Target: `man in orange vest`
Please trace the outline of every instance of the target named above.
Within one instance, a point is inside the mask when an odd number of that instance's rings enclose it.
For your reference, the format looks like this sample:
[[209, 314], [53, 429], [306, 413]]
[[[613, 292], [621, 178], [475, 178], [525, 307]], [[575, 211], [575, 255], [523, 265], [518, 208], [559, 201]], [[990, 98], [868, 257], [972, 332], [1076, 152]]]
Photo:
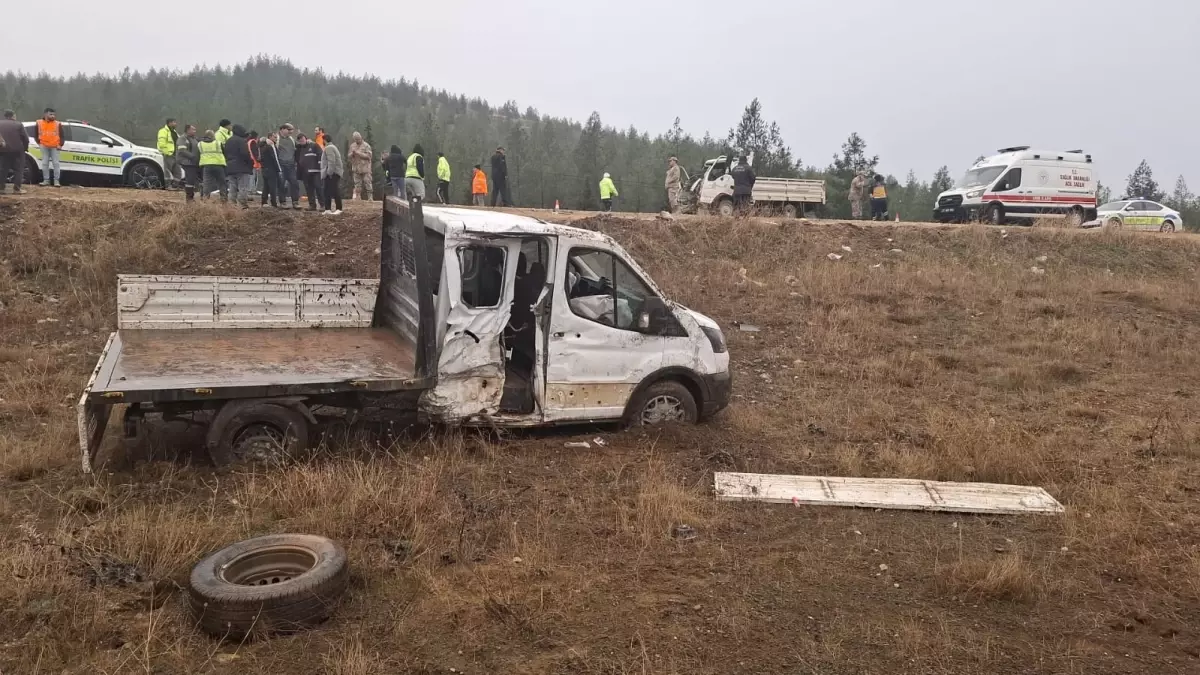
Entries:
[[314, 132], [314, 136], [313, 140], [319, 148], [324, 149], [326, 141], [325, 140], [325, 132], [322, 126], [316, 126]]
[[52, 170], [53, 168], [53, 185], [57, 187], [61, 186], [60, 150], [63, 144], [62, 124], [56, 120], [56, 114], [53, 108], [46, 108], [42, 119], [38, 120], [36, 128], [36, 141], [40, 148], [42, 159], [43, 186], [51, 186]]
[[487, 178], [485, 174], [481, 169], [481, 165], [478, 164], [474, 166], [474, 171], [472, 181], [472, 190], [473, 202], [475, 206], [486, 206], [486, 197], [488, 190]]

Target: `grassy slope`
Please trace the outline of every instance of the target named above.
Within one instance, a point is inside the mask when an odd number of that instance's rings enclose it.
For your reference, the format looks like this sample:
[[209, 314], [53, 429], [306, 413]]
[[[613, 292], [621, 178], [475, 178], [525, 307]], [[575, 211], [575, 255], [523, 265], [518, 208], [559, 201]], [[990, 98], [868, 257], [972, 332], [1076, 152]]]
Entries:
[[[609, 433], [605, 450], [566, 450], [563, 434], [494, 439], [438, 433], [389, 445], [355, 439], [311, 462], [272, 472], [213, 473], [208, 469], [120, 456], [95, 480], [78, 474], [72, 404], [112, 324], [115, 272], [265, 273], [371, 276], [376, 222], [363, 212], [338, 221], [165, 205], [32, 200], [0, 210], [0, 480], [0, 668], [7, 672], [445, 672], [451, 667], [471, 673], [988, 672], [1186, 673], [1200, 668], [1200, 540], [1196, 533], [1200, 429], [1194, 409], [1200, 363], [1200, 242], [1193, 238], [1039, 230], [872, 228], [696, 220], [683, 224], [593, 220], [629, 247], [669, 294], [727, 326], [737, 379], [735, 405], [713, 424], [643, 435]], [[245, 645], [218, 645], [193, 631], [173, 589], [199, 557], [233, 538], [278, 531], [309, 531], [336, 537], [350, 550], [356, 583], [332, 624], [308, 634]], [[1043, 484], [1069, 507], [1059, 518], [1012, 518], [715, 504], [708, 493], [713, 469], [961, 479]], [[699, 541], [680, 544], [667, 534], [678, 521], [698, 527]], [[759, 324], [759, 334], [733, 330], [734, 320]]]

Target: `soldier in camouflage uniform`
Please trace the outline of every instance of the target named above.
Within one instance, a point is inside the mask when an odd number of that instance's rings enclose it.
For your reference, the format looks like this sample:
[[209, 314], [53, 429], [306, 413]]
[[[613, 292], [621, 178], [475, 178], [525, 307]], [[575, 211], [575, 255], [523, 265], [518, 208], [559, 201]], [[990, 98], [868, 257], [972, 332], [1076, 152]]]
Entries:
[[859, 171], [852, 180], [848, 197], [850, 202], [852, 215], [852, 219], [862, 219], [862, 214], [863, 201], [865, 193], [866, 183], [865, 172]]
[[681, 176], [681, 171], [676, 157], [669, 157], [669, 167], [666, 173], [665, 186], [667, 191], [669, 204], [669, 209], [671, 213], [675, 213], [679, 211], [680, 206], [679, 199], [682, 187]]
[[360, 132], [353, 132], [353, 142], [349, 145], [348, 156], [353, 177], [354, 189], [352, 199], [357, 200], [361, 197], [368, 201], [373, 200], [373, 151], [370, 145], [363, 140]]

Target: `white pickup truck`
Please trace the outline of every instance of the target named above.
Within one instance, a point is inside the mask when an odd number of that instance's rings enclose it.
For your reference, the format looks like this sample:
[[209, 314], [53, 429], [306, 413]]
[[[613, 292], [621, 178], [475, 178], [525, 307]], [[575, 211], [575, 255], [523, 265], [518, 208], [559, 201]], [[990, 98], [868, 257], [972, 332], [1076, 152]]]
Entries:
[[92, 471], [114, 405], [122, 406], [125, 437], [138, 438], [148, 414], [174, 419], [204, 411], [209, 419], [205, 446], [215, 464], [262, 458], [306, 447], [319, 405], [345, 409], [383, 408], [440, 423], [516, 427], [607, 421], [647, 424], [702, 421], [726, 407], [731, 395], [729, 356], [721, 329], [712, 319], [668, 300], [630, 256], [607, 235], [504, 213], [409, 204], [392, 196], [383, 205], [380, 280], [177, 276], [119, 276], [118, 331], [112, 334], [77, 405], [83, 471]]
[[[825, 182], [820, 180], [763, 177], [759, 176], [755, 182], [752, 193], [752, 202], [757, 209], [767, 208], [776, 211], [789, 218], [803, 217], [807, 209], [823, 205], [826, 201]], [[732, 167], [730, 159], [723, 155], [714, 159], [707, 160], [703, 170], [691, 186], [691, 191], [697, 205], [724, 216], [732, 216], [734, 212], [733, 193], [733, 179], [730, 173]], [[748, 162], [754, 162], [752, 155]]]

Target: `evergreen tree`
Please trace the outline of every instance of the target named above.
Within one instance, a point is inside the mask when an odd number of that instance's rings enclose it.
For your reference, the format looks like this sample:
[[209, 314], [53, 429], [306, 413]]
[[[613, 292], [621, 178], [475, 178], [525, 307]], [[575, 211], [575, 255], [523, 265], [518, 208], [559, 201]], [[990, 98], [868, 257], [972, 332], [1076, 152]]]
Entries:
[[1112, 196], [1112, 192], [1110, 188], [1099, 181], [1097, 181], [1097, 186], [1096, 190], [1097, 198], [1097, 204], [1102, 205], [1111, 201]]
[[834, 155], [833, 162], [825, 171], [827, 198], [827, 212], [836, 217], [849, 217], [851, 212], [848, 196], [851, 182], [857, 172], [866, 171], [869, 176], [873, 175], [879, 160], [878, 155], [867, 157], [866, 152], [866, 142], [856, 132], [852, 132], [843, 145], [841, 155]]
[[1180, 175], [1177, 179], [1173, 193], [1166, 202], [1170, 206], [1175, 209], [1181, 211], [1191, 207], [1195, 199], [1195, 195], [1189, 190], [1184, 176]]
[[1125, 194], [1127, 198], [1140, 198], [1155, 201], [1162, 201], [1165, 195], [1160, 189], [1158, 184], [1153, 178], [1152, 171], [1147, 162], [1143, 160], [1129, 177]]
[[951, 177], [948, 167], [944, 165], [936, 171], [930, 186], [930, 193], [937, 195], [954, 187], [954, 181]]
[[576, 199], [575, 208], [586, 210], [596, 210], [599, 205], [599, 182], [602, 176], [601, 135], [603, 129], [599, 113], [594, 111], [590, 116], [582, 131], [574, 153], [576, 174]]
[[761, 104], [756, 97], [746, 108], [736, 128], [731, 128], [725, 142], [736, 155], [754, 153], [754, 163], [757, 175], [776, 177], [794, 177], [798, 175], [797, 165], [790, 148], [786, 146], [777, 123], [764, 121]]

